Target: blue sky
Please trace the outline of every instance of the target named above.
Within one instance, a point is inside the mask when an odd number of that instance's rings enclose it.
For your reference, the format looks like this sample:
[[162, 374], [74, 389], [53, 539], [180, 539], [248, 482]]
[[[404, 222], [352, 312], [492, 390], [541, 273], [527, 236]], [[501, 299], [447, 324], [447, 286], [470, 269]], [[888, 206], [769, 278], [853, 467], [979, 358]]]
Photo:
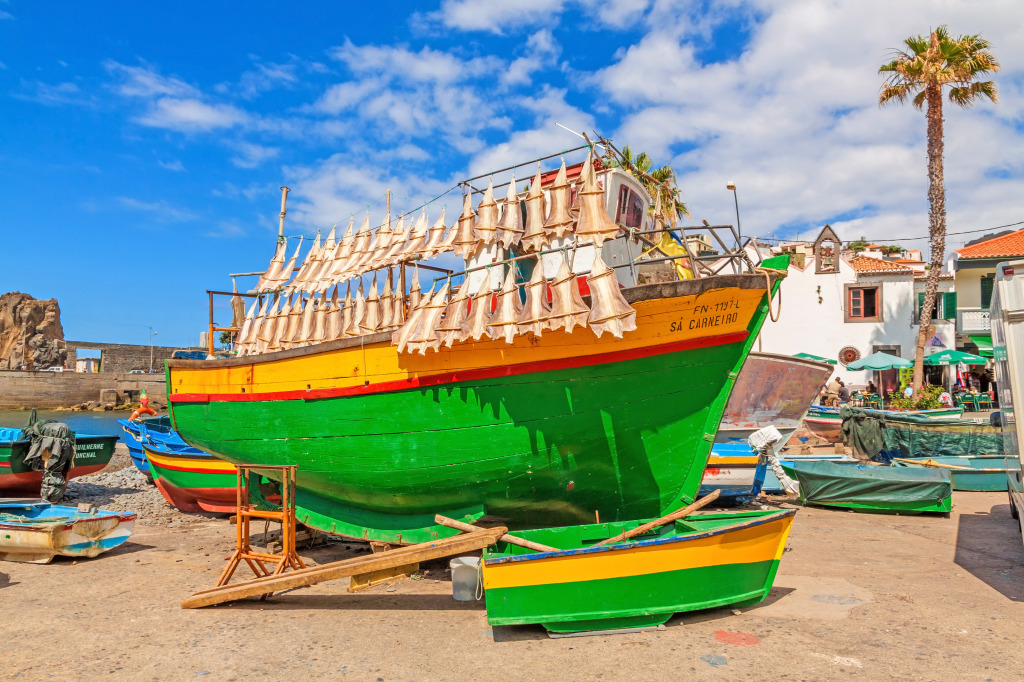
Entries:
[[205, 289], [231, 288], [228, 273], [263, 269], [273, 250], [281, 184], [291, 186], [288, 234], [312, 234], [371, 206], [375, 218], [386, 187], [394, 189], [398, 211], [449, 188], [457, 179], [578, 143], [554, 123], [600, 132], [675, 166], [695, 219], [733, 222], [727, 179], [738, 183], [744, 231], [749, 234], [808, 236], [829, 221], [844, 238], [916, 237], [927, 233], [923, 116], [910, 110], [877, 109], [878, 65], [901, 38], [946, 21], [956, 33], [983, 32], [1003, 62], [1000, 105], [947, 114], [947, 175], [951, 232], [1024, 220], [1015, 198], [1022, 188], [1022, 10], [1012, 2], [953, 3], [919, 2], [648, 2], [644, 0], [399, 3], [247, 3], [242, 10], [216, 3], [134, 4], [0, 2], [0, 288], [60, 299], [66, 338], [147, 343], [149, 325], [160, 331], [159, 342], [176, 345], [194, 341], [205, 324]]

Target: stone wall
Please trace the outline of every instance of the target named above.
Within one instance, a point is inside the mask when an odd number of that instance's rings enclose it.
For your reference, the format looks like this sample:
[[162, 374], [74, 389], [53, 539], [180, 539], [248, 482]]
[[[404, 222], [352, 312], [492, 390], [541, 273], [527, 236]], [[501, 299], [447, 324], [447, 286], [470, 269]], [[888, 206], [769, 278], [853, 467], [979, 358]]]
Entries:
[[[119, 344], [80, 341], [67, 341], [67, 358], [64, 364], [65, 369], [75, 371], [78, 348], [84, 349], [99, 350], [101, 354], [100, 373], [124, 373], [134, 370], [142, 370], [149, 373], [151, 347], [147, 345]], [[162, 374], [165, 360], [170, 358], [174, 351], [180, 347], [152, 346], [152, 369]]]
[[[91, 373], [37, 371], [0, 371], [0, 409], [29, 408], [47, 409], [66, 408], [85, 402], [101, 400], [101, 392], [112, 390], [123, 400], [137, 399], [139, 391], [145, 390], [153, 402], [166, 405], [166, 385], [163, 373], [147, 374]], [[148, 345], [146, 359], [148, 364]]]

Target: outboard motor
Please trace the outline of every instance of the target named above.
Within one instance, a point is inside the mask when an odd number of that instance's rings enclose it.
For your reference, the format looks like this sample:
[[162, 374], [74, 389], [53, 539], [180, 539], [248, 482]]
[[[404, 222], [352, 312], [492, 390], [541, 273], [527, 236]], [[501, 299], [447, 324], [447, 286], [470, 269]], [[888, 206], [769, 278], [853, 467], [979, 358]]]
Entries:
[[39, 420], [33, 408], [27, 425], [22, 431], [22, 437], [30, 440], [29, 450], [23, 461], [24, 465], [35, 471], [43, 471], [43, 476], [40, 497], [48, 502], [57, 503], [62, 499], [67, 485], [67, 476], [71, 468], [75, 453], [75, 434], [66, 424], [52, 420]]

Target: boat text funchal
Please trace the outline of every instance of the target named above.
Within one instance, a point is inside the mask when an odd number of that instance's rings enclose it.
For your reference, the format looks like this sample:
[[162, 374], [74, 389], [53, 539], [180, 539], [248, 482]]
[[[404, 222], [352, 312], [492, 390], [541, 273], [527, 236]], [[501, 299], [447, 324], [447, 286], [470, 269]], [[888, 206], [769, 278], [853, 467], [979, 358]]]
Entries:
[[[495, 180], [481, 193], [465, 181], [462, 215], [448, 228], [442, 214], [429, 229], [425, 208], [415, 220], [389, 214], [372, 234], [366, 218], [357, 232], [315, 243], [297, 269], [298, 248], [286, 264], [283, 240], [252, 295], [258, 296], [244, 320], [238, 320], [237, 358], [167, 362], [168, 393], [174, 427], [187, 443], [235, 464], [298, 465], [297, 520], [329, 532], [384, 542], [414, 543], [452, 535], [455, 531], [435, 523], [436, 514], [473, 521], [486, 514], [515, 529], [655, 517], [695, 500], [712, 443], [736, 377], [765, 318], [789, 257], [772, 258], [755, 269], [743, 251], [729, 246], [711, 228], [726, 254], [692, 255], [682, 234], [683, 259], [653, 249], [678, 218], [675, 210], [662, 211], [663, 186], [652, 197], [603, 139], [608, 155], [602, 160], [589, 149], [585, 162], [534, 176], [525, 192], [517, 192], [513, 175], [503, 202], [494, 201]], [[675, 258], [681, 265], [667, 268], [675, 281], [641, 282], [643, 268]], [[437, 267], [454, 260], [452, 253], [465, 261], [461, 273]], [[420, 275], [439, 270], [441, 274], [421, 292]], [[483, 194], [474, 211], [470, 197]]]

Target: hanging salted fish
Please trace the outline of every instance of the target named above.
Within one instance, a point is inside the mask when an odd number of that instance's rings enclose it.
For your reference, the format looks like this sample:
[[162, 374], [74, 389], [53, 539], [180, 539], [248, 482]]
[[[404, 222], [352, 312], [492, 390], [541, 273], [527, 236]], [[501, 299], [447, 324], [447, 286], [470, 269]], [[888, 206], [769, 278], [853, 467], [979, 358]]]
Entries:
[[498, 296], [496, 308], [487, 323], [492, 338], [504, 338], [507, 343], [513, 343], [517, 330], [517, 322], [523, 310], [523, 306], [515, 279], [515, 268], [513, 265], [509, 270]]
[[272, 288], [271, 283], [280, 277], [281, 270], [284, 268], [286, 253], [287, 240], [282, 238], [278, 245], [266, 271], [260, 277], [255, 287], [255, 292], [260, 292]]
[[305, 346], [310, 344], [312, 341], [317, 309], [317, 300], [315, 296], [311, 296], [306, 300], [300, 321], [299, 326], [295, 336], [292, 340], [293, 347]]
[[413, 275], [412, 282], [410, 286], [409, 297], [409, 304], [410, 310], [418, 306], [421, 296], [421, 289], [419, 279], [419, 267], [413, 267]]
[[232, 277], [233, 291], [233, 295], [230, 301], [230, 307], [232, 311], [232, 321], [230, 326], [233, 328], [240, 328], [246, 318], [246, 312], [244, 302], [242, 298], [238, 293], [236, 281]]
[[493, 187], [493, 179], [491, 179], [482, 199], [477, 208], [477, 215], [473, 230], [474, 239], [481, 245], [493, 244], [497, 239], [497, 232], [500, 226], [499, 219], [499, 210], [494, 198]]
[[330, 303], [325, 292], [316, 297], [316, 307], [314, 313], [313, 324], [312, 329], [307, 339], [307, 344], [318, 344], [324, 341], [326, 337], [327, 316], [330, 311]]
[[450, 282], [446, 281], [445, 283], [423, 308], [421, 315], [416, 324], [415, 329], [409, 339], [407, 345], [409, 352], [418, 351], [421, 355], [425, 355], [427, 349], [437, 350], [440, 343], [439, 335], [435, 329], [438, 325], [439, 318], [443, 313], [447, 305], [447, 300], [450, 289]]
[[338, 241], [333, 254], [330, 260], [330, 264], [326, 267], [318, 285], [318, 290], [324, 292], [339, 281], [342, 269], [352, 250], [354, 240], [353, 229], [354, 218], [350, 218], [350, 222], [344, 236]]
[[393, 328], [400, 328], [405, 322], [405, 308], [403, 292], [401, 290], [401, 281], [396, 283], [392, 298], [393, 308], [391, 323]]
[[259, 309], [249, 325], [248, 329], [244, 329], [239, 336], [239, 355], [252, 355], [255, 348], [257, 336], [261, 331], [262, 327], [265, 322], [267, 309], [270, 301], [270, 297], [265, 297], [261, 305], [258, 297], [254, 303], [254, 307], [259, 305]]
[[273, 290], [282, 289], [287, 282], [291, 279], [298, 256], [301, 250], [304, 237], [300, 237], [295, 251], [286, 265], [281, 269], [276, 278], [270, 281], [268, 289]]
[[345, 330], [347, 335], [352, 336], [360, 336], [363, 334], [362, 327], [362, 323], [366, 310], [366, 304], [363, 292], [363, 282], [360, 278], [356, 296], [353, 303], [353, 311], [350, 323]]
[[519, 242], [523, 235], [522, 218], [519, 199], [515, 189], [516, 180], [513, 173], [509, 186], [506, 198], [503, 204], [503, 211], [497, 235], [497, 241], [506, 249]]
[[317, 235], [313, 244], [302, 263], [293, 281], [285, 288], [290, 291], [303, 291], [311, 274], [319, 268], [321, 253], [321, 235], [319, 229]]
[[548, 234], [544, 228], [546, 212], [545, 205], [545, 197], [542, 190], [541, 170], [538, 163], [537, 173], [531, 183], [528, 195], [525, 201], [526, 207], [526, 221], [524, 233], [520, 240], [521, 244], [526, 251], [540, 251], [548, 242]]
[[351, 294], [351, 282], [348, 282], [346, 295], [342, 307], [342, 314], [341, 325], [335, 338], [340, 338], [353, 335], [350, 330], [353, 329], [354, 307], [353, 300]]
[[308, 293], [312, 293], [320, 291], [319, 287], [322, 280], [333, 264], [333, 259], [337, 244], [335, 237], [336, 233], [336, 225], [332, 225], [331, 229], [320, 251], [320, 257], [316, 268], [310, 272], [303, 289]]
[[273, 333], [269, 336], [266, 348], [267, 352], [274, 352], [282, 349], [281, 339], [286, 335], [292, 300], [292, 296], [290, 295], [279, 307], [275, 315], [275, 321], [272, 329]]
[[274, 301], [270, 304], [268, 312], [264, 315], [264, 319], [257, 329], [253, 338], [253, 346], [249, 354], [262, 354], [266, 351], [273, 338], [277, 321], [277, 311], [282, 299], [279, 295], [274, 297]]
[[259, 300], [257, 297], [254, 301], [247, 314], [245, 314], [240, 324], [235, 324], [233, 320], [232, 327], [241, 327], [235, 336], [234, 343], [236, 354], [240, 354], [241, 348], [247, 341], [249, 334], [256, 317], [256, 312], [259, 305]]
[[403, 326], [392, 334], [392, 345], [396, 346], [399, 353], [405, 352], [411, 337], [416, 331], [420, 320], [426, 307], [432, 299], [432, 288], [420, 299], [418, 303], [410, 308], [408, 318]]
[[380, 329], [381, 319], [381, 303], [378, 291], [377, 277], [377, 273], [374, 272], [368, 295], [366, 298], [364, 315], [360, 319], [360, 329], [362, 334], [370, 334], [374, 333]]
[[490, 286], [490, 277], [486, 276], [481, 279], [476, 291], [472, 295], [469, 305], [469, 314], [462, 324], [462, 328], [458, 336], [459, 341], [472, 340], [476, 341], [485, 336], [492, 337], [492, 331], [487, 325], [490, 315], [492, 303], [492, 292]]
[[588, 281], [591, 292], [591, 309], [587, 323], [599, 338], [605, 330], [617, 338], [621, 338], [623, 333], [636, 329], [635, 317], [636, 313], [622, 295], [614, 271], [605, 264], [601, 256], [601, 249], [597, 248]]
[[590, 309], [583, 300], [580, 292], [576, 274], [571, 271], [564, 258], [551, 284], [552, 299], [550, 312], [545, 319], [545, 325], [547, 329], [552, 330], [564, 329], [567, 333], [571, 333], [575, 327], [586, 327]]
[[294, 303], [287, 315], [287, 326], [280, 338], [280, 344], [283, 349], [288, 349], [292, 347], [300, 328], [303, 310], [303, 299], [300, 293], [295, 296]]
[[548, 235], [549, 242], [571, 233], [574, 220], [570, 206], [571, 192], [567, 177], [565, 162], [563, 160], [555, 179], [549, 190], [549, 211], [543, 226]]
[[391, 226], [391, 215], [389, 211], [385, 216], [384, 220], [374, 234], [374, 238], [369, 248], [369, 256], [362, 261], [356, 266], [365, 272], [378, 266], [383, 255], [387, 250], [391, 242], [393, 236], [393, 232]]
[[[343, 311], [339, 304], [338, 297], [338, 285], [335, 285], [332, 295], [326, 307], [324, 329], [322, 339], [323, 343], [341, 338], [344, 334], [343, 329]], [[326, 291], [324, 295], [326, 298]]]
[[581, 243], [593, 242], [598, 248], [604, 241], [616, 238], [621, 228], [607, 215], [604, 191], [597, 183], [596, 174], [589, 153], [582, 172], [583, 185], [579, 195], [579, 215], [576, 230], [577, 237]]
[[353, 246], [349, 255], [341, 269], [340, 276], [342, 280], [348, 279], [358, 274], [358, 267], [360, 262], [364, 259], [369, 257], [372, 236], [369, 227], [369, 214], [367, 211], [362, 224], [355, 236]]
[[388, 267], [386, 278], [383, 287], [383, 292], [380, 297], [380, 309], [381, 313], [379, 328], [382, 331], [390, 331], [392, 326], [393, 305], [392, 282], [392, 271]]
[[[415, 222], [408, 239], [400, 251], [396, 254], [395, 258], [396, 262], [407, 260], [411, 256], [420, 252], [425, 246], [427, 242], [428, 228], [428, 222], [426, 208], [423, 208], [419, 217]], [[442, 233], [443, 231], [443, 221], [442, 223]]]
[[446, 230], [445, 217], [445, 209], [442, 209], [441, 214], [435, 222], [429, 229], [426, 243], [423, 247], [419, 249], [418, 254], [422, 259], [427, 260], [443, 252], [442, 244], [444, 243]]
[[382, 257], [378, 265], [383, 266], [389, 266], [394, 264], [403, 250], [412, 230], [413, 223], [410, 220], [407, 227], [404, 213], [399, 216], [398, 224], [395, 229], [390, 243]]
[[546, 326], [546, 321], [551, 312], [551, 307], [548, 301], [548, 286], [543, 274], [543, 263], [538, 259], [529, 282], [525, 285], [526, 301], [516, 322], [516, 332], [523, 335], [530, 333], [540, 337]]
[[476, 216], [472, 208], [470, 193], [463, 194], [463, 212], [459, 218], [456, 226], [452, 230], [456, 230], [452, 244], [453, 249], [455, 253], [467, 259], [476, 251], [477, 243], [473, 230]]
[[468, 316], [469, 296], [469, 285], [467, 280], [462, 285], [458, 287], [444, 311], [443, 316], [436, 327], [436, 331], [442, 344], [450, 348], [457, 339], [462, 329], [462, 325]]

